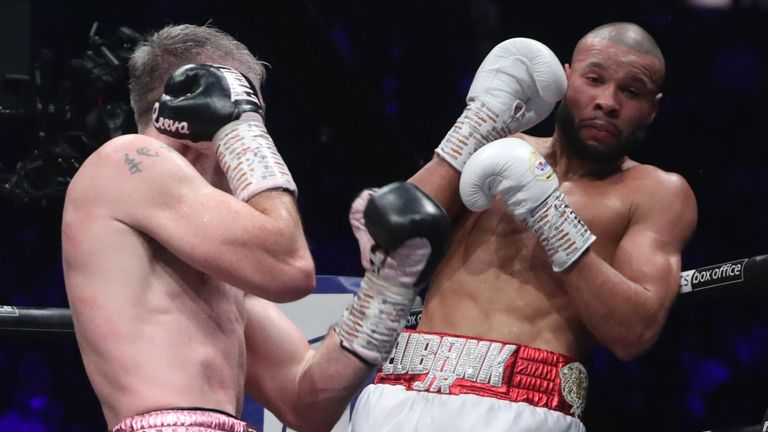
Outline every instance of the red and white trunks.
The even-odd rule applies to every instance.
[[[375,381],[363,391],[355,406],[350,427],[351,432],[376,431],[482,431],[486,432],[507,431],[525,432],[529,431],[584,432],[584,426],[578,418],[586,405],[587,375],[583,366],[568,356],[541,349],[498,341],[472,338],[449,334],[420,332],[406,330],[400,337],[390,358],[383,366]]]
[[[236,418],[216,411],[189,409],[170,409],[151,412],[127,418],[119,423],[111,432],[256,432],[255,428]]]

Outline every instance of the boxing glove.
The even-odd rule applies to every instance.
[[[169,78],[160,97],[153,107],[153,123],[160,133],[185,142],[199,149],[211,146],[215,149],[219,164],[226,175],[233,195],[246,202],[264,190],[285,190],[297,196],[297,188],[288,168],[263,123],[263,110],[255,88],[249,79],[234,69],[225,66],[206,64],[190,64],[177,69]],[[246,113],[259,114],[250,118],[240,119]]]
[[[549,256],[554,271],[559,272],[573,264],[595,240],[596,238],[568,205],[558,187],[559,183],[556,175],[545,159],[524,140],[516,138],[504,138],[488,144],[479,150],[468,160],[460,178],[460,195],[467,208],[474,211],[483,211],[490,207],[497,196],[504,201],[507,211],[523,224],[537,237]]]
[[[165,83],[163,93],[153,106],[153,123],[158,132],[176,139],[193,143],[210,142],[221,127],[240,118],[245,112],[253,112],[263,117],[263,110],[254,86],[249,79],[239,72],[226,66],[207,64],[189,64],[181,67],[174,72]]]
[[[476,73],[466,99],[467,107],[436,149],[437,154],[461,172],[470,156],[486,143],[528,129],[547,117],[565,93],[566,79],[563,68],[555,54],[542,43],[528,38],[512,38],[495,46],[481,64]]]
[[[420,288],[427,283],[445,252],[450,233],[450,221],[444,210],[426,194],[413,184],[399,182],[391,184],[378,190],[367,190],[360,194],[354,202],[350,211],[350,221],[355,235],[360,243],[361,255],[366,272],[358,291],[335,328],[343,347],[368,363],[378,366],[388,358],[397,338],[404,327],[414,301]]]

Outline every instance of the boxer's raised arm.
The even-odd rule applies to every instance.
[[[331,429],[356,391],[373,369],[387,360],[403,328],[418,290],[426,284],[444,252],[449,233],[449,221],[444,211],[415,186],[403,183],[396,183],[376,191],[367,189],[353,202],[350,217],[353,230],[360,243],[362,261],[366,272],[358,291],[338,322],[328,334],[319,351],[313,353],[295,328],[274,306],[259,299],[249,298],[246,305],[247,320],[246,327],[247,366],[246,391],[260,401],[288,425],[296,429],[326,431]]]
[[[565,93],[566,79],[563,68],[555,54],[541,42],[525,38],[511,38],[493,48],[478,68],[466,98],[467,106],[436,149],[434,158],[409,180],[427,193],[441,205],[453,219],[462,209],[458,194],[459,176],[469,158],[480,148],[490,142],[530,128],[546,118]]]
[[[270,208],[262,212],[207,183],[187,160],[171,148],[154,139],[139,135],[127,135],[107,143],[83,167],[78,175],[87,189],[77,192],[79,205],[92,205],[95,211],[107,212],[109,217],[155,240],[189,265],[215,278],[254,294],[275,301],[289,301],[304,296],[314,289],[314,266],[305,241],[293,196],[284,192],[268,191],[255,195],[262,205]]]

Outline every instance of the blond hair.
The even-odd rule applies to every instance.
[[[251,53],[246,46],[234,39],[231,35],[211,26],[181,25],[170,25],[150,35],[138,45],[131,57],[129,64],[129,81],[130,99],[138,129],[141,133],[150,126],[152,107],[161,94],[166,80],[174,71],[185,64],[198,63],[214,63],[229,66],[238,70],[250,79],[257,88],[257,92],[261,100],[260,88],[265,76],[264,64]]]

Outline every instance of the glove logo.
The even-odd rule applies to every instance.
[[[536,179],[544,181],[550,181],[555,178],[555,174],[548,162],[544,158],[541,154],[532,149],[530,157],[530,168],[531,172]]]
[[[380,274],[383,266],[386,261],[386,255],[380,250],[376,249],[375,251],[373,246],[369,257],[370,259],[370,269],[376,274]]]
[[[174,133],[178,132],[179,134],[189,135],[189,124],[185,121],[178,121],[171,119],[167,119],[159,116],[159,104],[160,103],[156,102],[153,107],[152,113],[153,119],[153,123],[155,128],[163,130]]]
[[[239,72],[226,66],[217,66],[225,77],[230,89],[230,97],[232,102],[239,100],[245,100],[250,101],[260,106],[261,104],[248,80]]]

